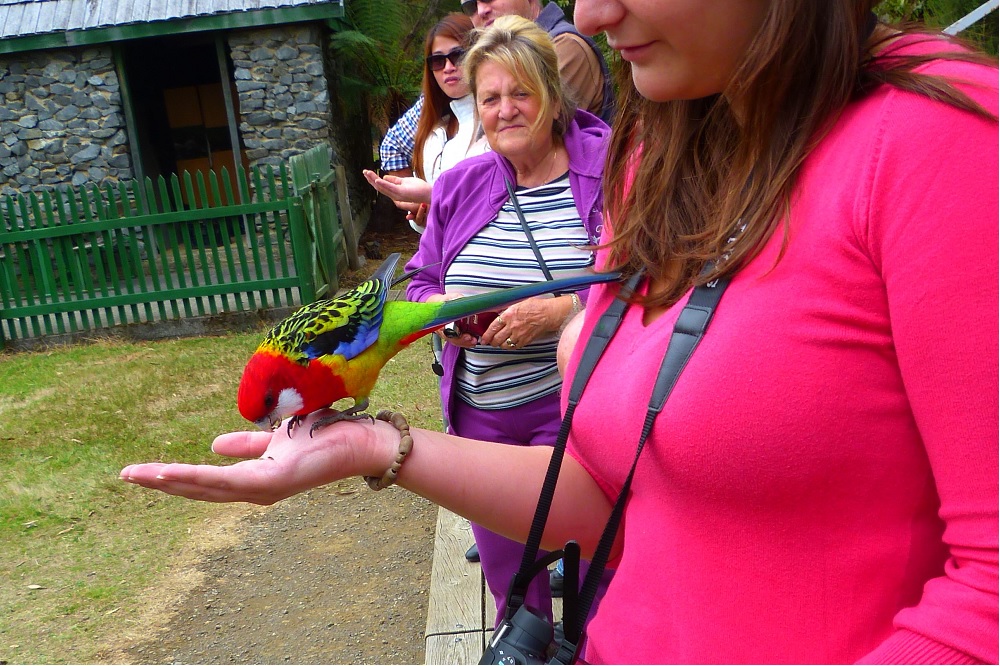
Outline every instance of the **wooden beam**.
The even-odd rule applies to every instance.
[[[227,122],[232,151],[234,158],[234,166],[243,164],[238,122],[235,113],[234,101],[232,93],[232,81],[227,63],[226,42],[223,33],[217,33],[214,38],[223,96],[225,103]]]
[[[351,270],[357,270],[361,265],[358,249],[359,245],[359,235],[356,228],[349,199],[345,167],[337,164],[334,168],[336,176],[338,199],[338,207],[340,211],[340,224],[343,232],[348,265]]]
[[[145,175],[142,160],[141,149],[137,131],[137,120],[131,92],[121,47],[117,44],[112,44],[111,46],[116,74],[119,80],[119,87],[125,121],[125,127],[129,145],[130,158],[132,162],[133,178],[140,183],[144,182]],[[146,214],[154,211],[147,210],[141,211]]]
[[[469,521],[443,508],[438,513],[425,634],[425,664],[478,664],[486,645],[492,636],[496,618],[495,601],[485,582],[480,565],[468,563],[464,554],[474,540]],[[553,599],[553,614],[558,621],[562,616],[562,599]]]
[[[438,515],[425,636],[425,664],[446,664],[477,663],[482,654],[484,643],[484,581],[481,567],[465,560],[464,553],[474,540],[468,521],[442,507]]]

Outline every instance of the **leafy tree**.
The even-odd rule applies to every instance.
[[[373,126],[385,132],[390,114],[403,104],[401,100],[413,94],[416,64],[400,47],[405,34],[405,9],[402,3],[395,0],[380,2],[369,0],[352,0],[345,3],[346,25],[332,35],[330,45],[341,72],[341,94],[364,102],[363,107],[369,109],[369,116]]]
[[[374,192],[360,176],[361,168],[374,168],[377,148],[388,128],[412,105],[419,93],[422,70],[422,49],[426,32],[445,12],[460,10],[460,0],[345,0],[345,18],[332,21],[328,52],[330,66],[336,71],[335,84],[331,91],[331,101],[334,105],[334,129],[343,152],[339,159],[350,165],[349,186],[356,200],[371,201],[374,205],[368,228],[386,232],[402,220],[402,214],[391,205],[385,206],[387,199],[374,196]]]
[[[459,0],[425,0],[419,2],[400,0],[346,0],[346,20],[331,37],[330,47],[341,69],[342,94],[356,96],[364,101],[373,127],[381,134],[414,102],[419,93],[422,70],[422,48],[426,32],[445,12],[460,10]]]
[[[875,5],[874,12],[883,22],[889,23],[918,22],[923,20],[925,0],[883,0]]]
[[[924,23],[930,27],[943,29],[970,13],[982,4],[984,0],[883,0],[875,6],[875,12],[882,20],[890,23],[916,21]],[[961,33],[961,37],[974,43],[987,52],[995,56],[998,51],[998,15],[995,9]]]
[[[944,28],[965,16],[980,6],[984,0],[926,0],[926,6],[925,19],[928,25]],[[994,9],[959,35],[975,43],[994,56],[998,53],[998,12]]]

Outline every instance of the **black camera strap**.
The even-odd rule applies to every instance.
[[[543,257],[522,211],[512,183],[505,176],[504,181],[516,214],[523,229],[532,250],[546,279],[551,281],[553,277]]]
[[[575,590],[564,598],[564,639],[549,663],[574,663],[583,630],[613,546],[638,461],[656,419],[681,373],[705,332],[731,278],[724,277],[695,288],[676,322],[653,389],[634,459],[593,556],[576,604],[572,603]],[[505,617],[508,621],[524,601],[527,588],[538,569],[537,556],[563,459],[574,412],[589,378],[610,341],[617,331],[628,305],[627,301],[644,275],[640,273],[633,276],[622,289],[621,293],[600,317],[587,342],[569,392],[568,405],[549,464],[519,570],[512,580]],[[567,588],[576,583],[575,576],[566,576]],[[573,542],[570,551],[577,548]]]

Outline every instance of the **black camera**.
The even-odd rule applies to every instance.
[[[547,662],[547,652],[553,639],[553,626],[549,621],[536,615],[525,606],[521,606],[510,620],[504,620],[496,629],[479,663],[484,664],[514,665],[527,664],[543,664]]]
[[[523,664],[576,664],[577,649],[581,641],[581,630],[578,625],[578,614],[577,604],[579,588],[580,548],[576,541],[568,541],[563,549],[549,552],[532,563],[527,558],[517,573],[513,575],[506,598],[507,607],[503,619],[494,632],[479,663],[508,665]],[[563,621],[559,642],[552,642],[556,633],[553,624],[545,617],[539,616],[524,605],[525,597],[530,582],[543,571],[548,576],[548,566],[562,558],[564,563]],[[538,524],[532,526],[533,533]]]

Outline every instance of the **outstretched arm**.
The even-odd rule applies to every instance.
[[[431,199],[432,186],[426,181],[416,177],[400,177],[388,174],[381,178],[375,171],[363,170],[363,175],[373,188],[397,202],[397,205],[404,204],[407,209],[413,204],[425,203],[429,204]]]
[[[323,412],[311,415],[289,436],[284,425],[271,432],[236,432],[218,436],[211,447],[216,454],[249,459],[227,466],[147,463],[123,468],[122,480],[171,494],[204,501],[272,504],[300,492],[350,476],[381,476],[395,458],[400,434],[387,422],[340,422],[310,435],[309,427]],[[499,533],[522,541],[526,539],[551,452],[549,447],[516,447],[464,439],[437,432],[413,429],[414,446],[399,474],[399,485]],[[542,547],[557,548],[570,538],[578,540],[586,555],[594,550],[610,511],[610,503],[589,474],[568,455],[565,459]]]

